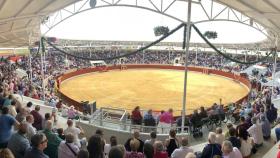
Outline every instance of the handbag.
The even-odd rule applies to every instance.
[[[70,145],[65,142],[66,145],[71,151],[74,155],[75,156],[77,156],[77,152],[76,154],[75,152],[70,146]]]

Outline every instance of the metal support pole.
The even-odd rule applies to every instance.
[[[42,84],[43,99],[45,102],[45,90],[44,77],[45,79],[44,72],[44,64],[43,55],[44,51],[43,53],[44,50],[43,45],[43,40],[41,37],[40,41],[41,51],[42,49],[41,54],[41,70]]]
[[[188,61],[189,49],[190,41],[191,25],[191,5],[192,1],[190,0],[188,0],[188,7],[187,24],[187,35],[186,33],[187,37],[186,45],[185,56],[185,67],[184,84],[184,92],[183,97],[182,114],[182,120],[181,131],[183,134],[184,130],[185,121],[186,107],[186,103],[187,87],[187,78],[188,70],[187,72]]]
[[[198,51],[198,46],[196,44],[196,60],[194,61],[196,61],[195,65],[197,65],[198,61],[198,57],[197,59],[198,55],[197,57]]]
[[[278,37],[277,35],[275,42],[275,50],[276,48],[274,56],[274,62],[272,75],[273,83],[273,89],[271,90],[274,90],[275,83],[275,79],[276,77],[275,76],[277,64],[277,58],[278,56],[277,51],[278,41]]]

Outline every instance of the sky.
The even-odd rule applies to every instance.
[[[93,40],[106,40],[129,41],[153,41],[159,38],[154,35],[153,28],[157,26],[168,26],[171,31],[173,29],[180,24],[180,22],[165,16],[146,10],[136,8],[122,7],[109,7],[94,9],[76,15],[66,20],[52,29],[46,36],[49,36],[66,39]],[[248,26],[238,23],[221,21],[223,22],[209,22],[196,24],[203,34],[206,31],[216,31],[218,34],[218,38],[210,41],[214,43],[248,43],[260,41],[266,38],[262,33]],[[177,2],[166,12],[181,19],[186,19],[186,3],[182,2]],[[193,3],[192,12],[192,22],[203,20],[205,15],[199,6]],[[183,29],[181,29],[163,41],[164,42],[182,42],[183,38]],[[203,43],[203,41],[194,30],[192,30],[191,37],[191,42],[198,42]],[[45,31],[44,27],[41,28],[43,34]],[[219,5],[215,6],[222,9],[223,7]]]

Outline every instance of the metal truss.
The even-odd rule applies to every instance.
[[[180,22],[186,23],[186,19],[180,18],[178,16],[171,12],[171,10],[176,10],[176,6],[181,5],[186,5],[187,1],[185,0],[96,0],[97,2],[96,6],[93,8],[90,7],[89,2],[91,0],[82,0],[77,2],[72,5],[62,9],[49,16],[44,18],[43,27],[47,27],[47,31],[43,33],[43,35],[47,34],[49,31],[62,22],[75,15],[89,10],[94,9],[109,7],[128,7],[144,9],[150,11],[163,15],[176,20]],[[276,33],[269,28],[261,25],[254,20],[235,10],[231,8],[217,3],[212,0],[192,0],[193,6],[197,7],[202,12],[204,16],[200,19],[196,19],[192,16],[192,23],[195,24],[214,21],[225,21],[234,22],[246,25],[255,29],[265,35],[270,41],[274,40]],[[187,17],[187,7],[185,10],[186,14],[182,17]]]

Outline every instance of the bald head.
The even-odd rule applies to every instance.
[[[182,143],[181,141],[182,145],[183,146],[187,146],[188,145],[188,141],[187,137],[182,137],[182,141],[181,139]]]

